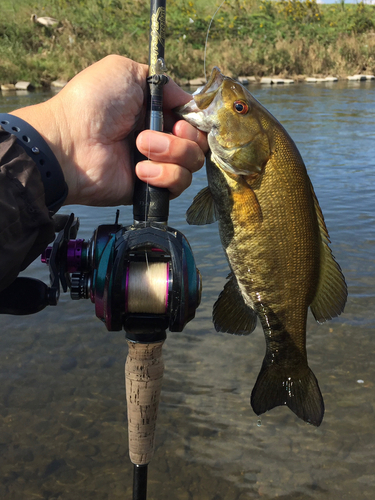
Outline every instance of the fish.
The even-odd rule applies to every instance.
[[[176,109],[178,115],[207,134],[209,149],[206,159],[208,186],[197,194],[187,212],[188,224],[204,225],[218,221],[220,239],[228,260],[230,271],[227,281],[213,308],[213,321],[216,331],[246,336],[254,330],[259,319],[266,340],[266,351],[260,371],[251,394],[251,404],[255,414],[260,415],[278,406],[286,405],[302,420],[317,427],[321,424],[324,414],[324,403],[317,379],[308,365],[306,345],[306,332],[308,308],[320,324],[343,313],[347,297],[347,286],[341,269],[331,252],[329,235],[322,212],[302,158],[293,140],[275,117],[239,82],[224,75],[215,66],[205,86],[197,90],[187,104]]]

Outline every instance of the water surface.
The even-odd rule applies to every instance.
[[[317,377],[325,400],[326,412],[321,428],[306,425],[286,408],[277,408],[257,419],[250,406],[249,398],[263,359],[265,346],[260,327],[248,338],[215,333],[211,320],[212,306],[224,284],[228,269],[217,233],[217,226],[187,227],[184,214],[193,197],[206,183],[204,170],[197,174],[191,187],[179,198],[171,203],[170,225],[182,231],[190,241],[204,281],[203,298],[195,319],[180,333],[170,333],[163,349],[166,369],[158,419],[155,456],[149,467],[149,498],[156,500],[242,500],[246,499],[331,500],[371,499],[375,497],[375,374],[374,351],[375,295],[374,247],[375,239],[375,85],[370,82],[352,83],[340,82],[335,84],[251,87],[251,91],[283,124],[294,139],[304,158],[330,232],[333,251],[345,274],[350,289],[345,315],[323,325],[317,325],[310,314],[308,322],[308,353],[310,365]],[[29,317],[0,316],[0,498],[7,500],[43,499],[76,500],[131,499],[132,467],[128,460],[126,412],[123,371],[127,350],[123,332],[107,332],[95,316],[93,305],[87,301],[74,302],[63,295],[58,306]],[[89,238],[97,224],[114,222],[115,209],[100,209],[72,206],[61,211],[72,211],[81,218],[80,237]],[[49,98],[46,94],[33,93],[21,96],[0,96],[1,112]],[[48,270],[36,261],[25,274],[48,281]],[[127,224],[132,220],[131,209],[121,207],[120,223]]]

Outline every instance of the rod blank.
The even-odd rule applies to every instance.
[[[147,496],[147,479],[148,465],[134,465],[133,484],[133,500],[146,500]]]

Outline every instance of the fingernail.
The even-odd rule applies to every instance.
[[[167,152],[169,147],[170,141],[166,134],[156,134],[158,135],[150,134],[139,135],[139,139],[141,143],[140,146],[144,150],[146,150],[150,152],[159,154]]]
[[[140,162],[138,163],[136,168],[137,174],[139,177],[147,178],[149,179],[159,177],[162,171],[162,170],[161,166],[153,162],[149,161],[143,161],[145,162]]]

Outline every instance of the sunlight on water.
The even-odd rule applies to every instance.
[[[302,153],[330,232],[333,252],[342,268],[349,286],[349,298],[345,314],[331,322],[318,326],[309,315],[307,344],[310,364],[318,378],[325,401],[326,413],[321,427],[315,428],[300,421],[285,407],[277,408],[259,418],[251,410],[249,398],[265,353],[264,337],[259,325],[249,338],[214,333],[211,318],[212,307],[225,282],[228,268],[218,237],[216,224],[202,227],[186,226],[184,214],[195,194],[207,184],[203,170],[196,174],[192,185],[179,199],[172,202],[170,224],[183,232],[190,242],[203,277],[203,298],[195,319],[180,333],[170,333],[164,347],[165,372],[157,429],[155,456],[149,469],[149,498],[156,500],[232,500],[281,498],[291,500],[362,500],[375,498],[375,364],[374,360],[375,310],[375,140],[375,85],[371,83],[339,84],[250,87],[252,92],[285,126]],[[108,332],[97,319],[90,301],[72,301],[63,294],[58,306],[29,317],[0,316],[0,498],[5,500],[46,499],[130,499],[132,489],[132,469],[128,457],[123,372],[127,345],[121,332]],[[68,208],[81,218],[80,238],[90,238],[97,224],[114,222],[115,208],[97,209],[76,206]],[[44,100],[49,96],[35,93],[27,97],[0,97],[0,111]],[[36,261],[24,274],[48,281],[48,269]],[[121,207],[120,222],[127,225],[132,219],[130,207]]]

